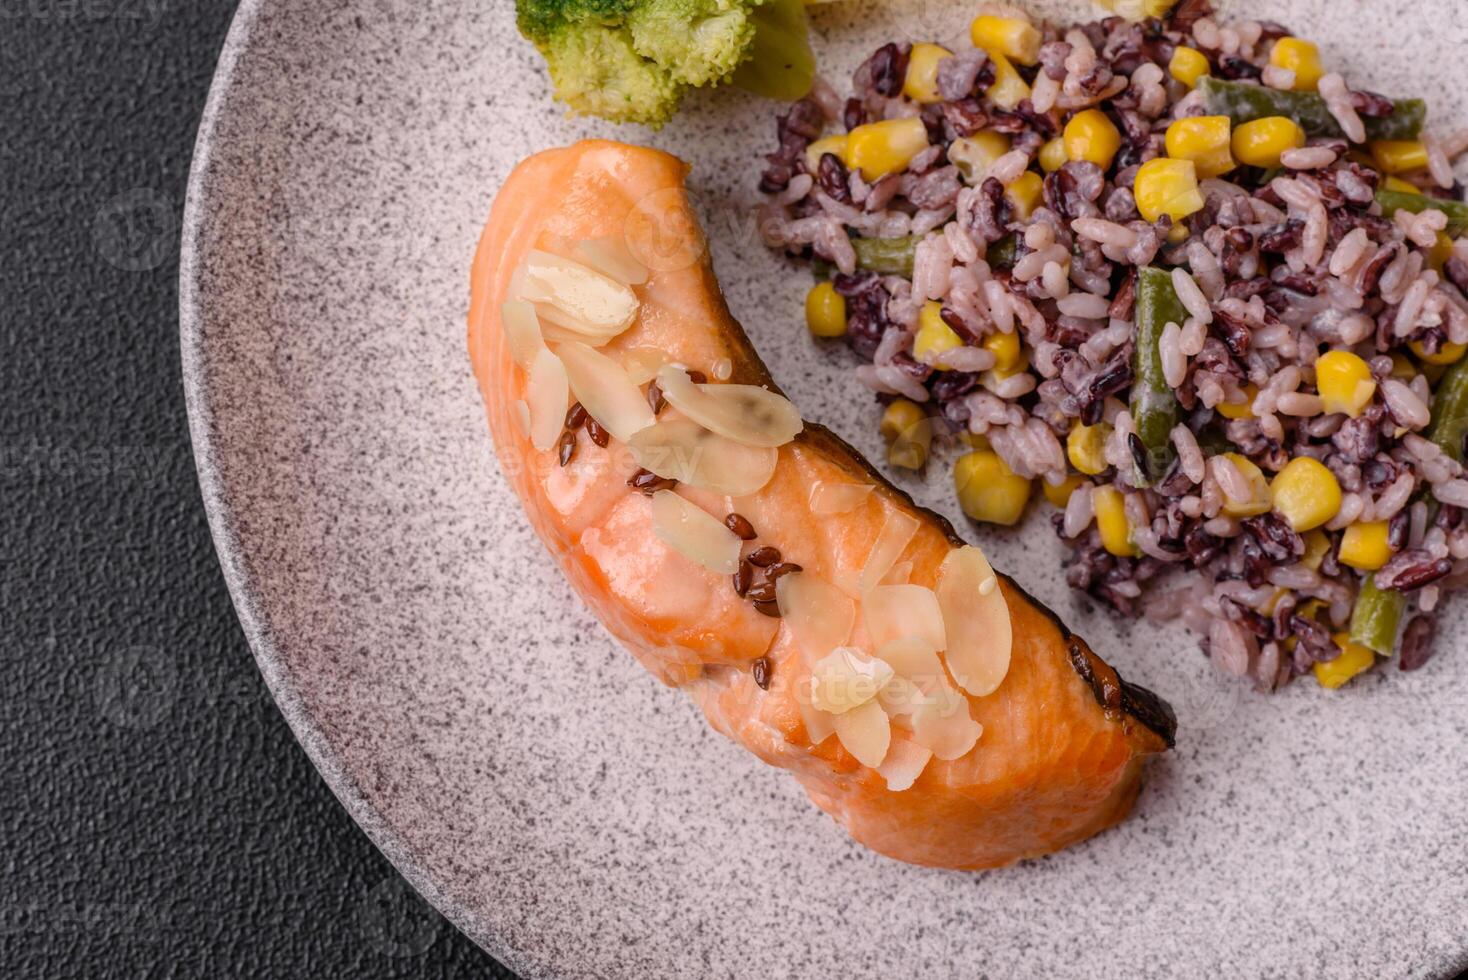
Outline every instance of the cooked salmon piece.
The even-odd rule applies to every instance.
[[[811,799],[864,845],[903,862],[957,869],[992,868],[1055,851],[1105,829],[1126,817],[1139,791],[1145,757],[1171,747],[1176,722],[1164,701],[1122,680],[1056,617],[1005,576],[983,578],[987,565],[939,515],[918,507],[829,431],[808,420],[793,438],[750,455],[773,460],[773,471],[758,490],[734,496],[648,473],[625,442],[606,433],[621,423],[590,426],[575,413],[552,448],[534,448],[526,405],[541,398],[507,333],[507,302],[523,298],[525,267],[533,253],[576,258],[583,242],[620,242],[647,274],[624,276],[616,295],[636,294],[635,316],[614,337],[586,345],[620,366],[650,404],[661,402],[650,362],[704,383],[777,388],[723,299],[684,189],[687,165],[660,150],[589,140],[538,154],[519,164],[500,189],[474,259],[468,342],[502,471],[519,496],[533,528],[602,623],[661,681],[686,691],[717,729],[771,765],[792,771]],[[946,642],[945,669],[906,688],[920,705],[953,695],[959,733],[982,731],[936,754],[917,717],[893,703],[902,681],[881,658],[899,639],[927,649],[915,662]],[[860,608],[836,649],[811,651],[796,582],[816,583],[840,608]],[[715,557],[699,557],[666,522],[686,504],[753,537],[731,543],[692,514]],[[977,664],[999,667],[988,681],[960,668],[956,646],[978,644]],[[852,670],[874,672],[879,693],[844,694]],[[1005,620],[992,633],[963,618],[981,607]],[[574,336],[542,318],[545,344],[554,351]],[[873,575],[901,615],[881,618]],[[979,578],[959,579],[959,553]],[[902,619],[912,609],[932,609],[935,616]],[[846,488],[837,505],[821,488]],[[660,404],[659,421],[681,413]],[[939,608],[929,597],[960,598]],[[721,566],[732,546],[739,560]]]

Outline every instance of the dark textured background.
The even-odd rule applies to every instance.
[[[236,620],[213,553],[190,455],[179,373],[177,285],[178,226],[198,118],[234,0],[0,0],[0,399],[0,575],[0,727],[0,975],[7,977],[307,977],[510,976],[417,898],[345,814],[298,746],[263,686]]]

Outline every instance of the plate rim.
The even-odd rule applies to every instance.
[[[401,876],[436,911],[486,953],[522,978],[557,977],[553,967],[503,939],[505,931],[484,920],[438,886],[426,868],[416,860],[408,843],[361,792],[346,765],[320,729],[288,670],[284,667],[246,563],[226,485],[218,465],[213,406],[209,386],[209,355],[204,337],[206,300],[202,277],[208,265],[203,255],[204,226],[211,216],[210,203],[217,175],[214,149],[221,124],[239,92],[239,70],[267,0],[240,0],[220,50],[197,130],[187,181],[181,226],[178,289],[180,368],[192,455],[210,535],[231,602],[259,670],[281,715],[317,772],[355,824]]]

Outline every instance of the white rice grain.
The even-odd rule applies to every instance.
[[[1077,235],[1102,244],[1124,249],[1130,248],[1137,244],[1138,238],[1137,232],[1123,225],[1102,218],[1075,218],[1071,223],[1071,228]]]
[[[1174,427],[1169,435],[1178,453],[1179,463],[1184,473],[1193,484],[1201,484],[1206,476],[1206,461],[1192,431],[1185,425],[1179,425]]]
[[[1380,521],[1390,520],[1407,504],[1415,488],[1416,478],[1409,470],[1402,473],[1377,499],[1373,507],[1373,520]]]
[[[1430,420],[1430,412],[1424,401],[1404,383],[1397,379],[1389,378],[1378,383],[1385,404],[1400,424],[1412,429],[1424,428]]]
[[[1086,319],[1106,319],[1110,305],[1106,298],[1085,293],[1077,293],[1068,295],[1058,300],[1057,306],[1062,314]]]
[[[1454,479],[1436,485],[1433,489],[1434,496],[1442,503],[1460,507],[1468,507],[1468,480]]]
[[[1355,267],[1372,243],[1364,227],[1359,227],[1352,230],[1341,239],[1330,259],[1328,269],[1333,276],[1342,276]]]
[[[1323,404],[1320,396],[1296,392],[1284,393],[1278,397],[1276,406],[1278,411],[1282,414],[1294,417],[1306,418],[1318,415],[1323,411]]]
[[[1052,298],[1061,299],[1069,294],[1069,278],[1066,270],[1057,262],[1052,260],[1046,263],[1041,274],[1041,280],[1045,290]]]
[[[1451,161],[1448,154],[1438,140],[1426,133],[1422,133],[1419,138],[1427,152],[1428,170],[1434,181],[1440,188],[1449,189],[1453,187],[1455,178]]]
[[[1348,139],[1354,143],[1364,143],[1366,138],[1364,124],[1352,104],[1349,92],[1343,77],[1338,72],[1329,72],[1319,79],[1317,89],[1318,93]]]
[[[1280,162],[1284,167],[1294,170],[1306,170],[1323,169],[1331,166],[1337,159],[1337,154],[1326,146],[1292,148],[1281,153]]]
[[[1261,80],[1264,85],[1274,89],[1288,91],[1293,89],[1296,81],[1296,73],[1292,70],[1271,64],[1264,68],[1261,75]]]
[[[1186,378],[1187,368],[1187,358],[1183,355],[1180,342],[1180,329],[1176,323],[1170,321],[1164,326],[1159,339],[1159,355],[1164,378],[1168,386],[1175,389],[1181,387]]]
[[[1180,301],[1192,316],[1205,325],[1212,324],[1213,314],[1207,299],[1191,275],[1182,267],[1176,267],[1170,272],[1174,288]]]
[[[1071,495],[1064,512],[1062,531],[1065,537],[1075,539],[1089,527],[1094,517],[1094,510],[1092,494],[1092,484],[1086,482],[1075,488]]]

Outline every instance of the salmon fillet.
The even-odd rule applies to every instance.
[[[1002,574],[998,582],[1011,616],[1013,643],[1008,674],[992,695],[967,698],[970,714],[984,729],[977,746],[954,761],[932,760],[909,789],[893,792],[878,772],[859,763],[835,737],[813,745],[796,695],[809,680],[786,621],[763,614],[731,587],[729,577],[693,563],[653,533],[651,499],[626,485],[638,466],[616,443],[602,450],[579,434],[574,466],[561,466],[556,451],[535,451],[515,416],[528,382],[509,351],[500,314],[515,272],[532,248],[568,256],[580,240],[637,235],[653,259],[636,321],[601,350],[614,358],[634,358],[650,349],[713,376],[716,365],[728,369],[728,382],[777,388],[724,301],[683,188],[686,164],[660,151],[601,141],[589,141],[537,154],[518,165],[498,193],[473,264],[468,346],[502,469],[519,496],[532,526],[596,616],[657,678],[688,693],[718,731],[797,778],[811,799],[862,844],[900,861],[956,869],[992,868],[1055,851],[1123,820],[1139,791],[1143,759],[1170,746],[1175,724],[1170,708],[1153,694],[1121,680],[1053,615]],[[856,452],[820,426],[807,422],[803,433],[779,448],[774,477],[757,493],[733,499],[681,486],[678,492],[715,516],[737,511],[790,561],[829,582],[860,571],[888,517],[898,511],[916,519],[919,528],[898,558],[909,582],[932,588],[946,554],[962,543],[948,523],[884,481]],[[838,515],[812,513],[811,490],[815,483],[868,483],[876,487],[858,506]],[[762,689],[750,666],[762,657],[769,666]],[[859,621],[852,643],[864,641]]]

